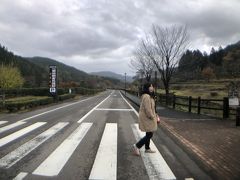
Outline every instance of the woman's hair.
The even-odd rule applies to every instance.
[[[149,83],[145,83],[143,86],[142,93],[141,92],[142,96],[144,94],[150,94],[148,95],[153,96],[153,92],[152,94],[149,90],[149,87],[153,84]]]

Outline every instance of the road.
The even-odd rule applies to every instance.
[[[95,96],[86,98],[78,101],[61,104],[24,113],[12,114],[0,116],[0,179],[81,179],[120,179],[124,180],[131,179],[145,180],[150,179],[212,179],[197,165],[198,163],[191,160],[191,156],[187,154],[179,147],[160,128],[154,134],[153,140],[150,146],[158,152],[154,154],[145,154],[142,148],[140,157],[132,155],[132,144],[136,142],[143,134],[138,128],[137,121],[138,117],[138,113],[119,91],[115,90],[111,91],[110,90]]]

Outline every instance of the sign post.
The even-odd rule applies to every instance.
[[[57,66],[53,65],[50,65],[49,68],[49,80],[50,78],[49,85],[49,90],[52,95],[56,101],[57,99]]]

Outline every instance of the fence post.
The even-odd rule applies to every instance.
[[[238,106],[236,110],[236,126],[240,126],[240,106]]]
[[[176,95],[174,93],[173,98],[173,109],[175,109],[176,101]]]
[[[238,106],[236,110],[236,126],[240,126],[240,106]]]
[[[198,114],[200,114],[201,108],[201,97],[198,97],[198,107],[197,105],[198,110]]]
[[[165,100],[166,106],[168,106],[168,94],[166,94],[165,98],[166,102]]]
[[[189,111],[190,112],[191,112],[192,104],[192,96],[189,96],[188,101],[189,99],[189,109],[188,107]]]
[[[229,101],[228,97],[224,97],[223,100],[223,118],[228,118],[229,116]]]

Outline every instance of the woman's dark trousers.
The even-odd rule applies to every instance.
[[[145,143],[145,148],[146,150],[151,148],[149,147],[150,143],[150,139],[152,138],[153,135],[153,132],[146,132],[146,135],[141,139],[137,142],[136,147],[140,149]]]

